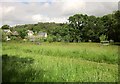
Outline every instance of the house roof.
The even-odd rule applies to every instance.
[[[5,29],[2,31],[6,33],[6,35],[11,35],[13,33],[9,30],[11,29]]]
[[[45,32],[39,32],[38,35],[44,35],[48,33]]]
[[[10,29],[3,29],[4,32],[11,32]]]
[[[12,32],[12,35],[18,35],[20,34],[16,31]]]

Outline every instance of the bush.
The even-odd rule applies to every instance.
[[[99,38],[101,40],[99,41],[103,41],[107,40],[107,36],[102,34]]]
[[[17,37],[13,36],[12,38],[11,36],[11,40],[17,40]]]
[[[49,43],[53,42],[53,40],[52,36],[48,36],[47,39],[47,40]]]
[[[4,43],[6,41],[6,37],[7,35],[3,32],[1,31],[0,33],[2,33],[1,39]]]

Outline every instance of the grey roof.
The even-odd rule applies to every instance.
[[[18,35],[20,34],[16,31],[12,32],[12,35]]]

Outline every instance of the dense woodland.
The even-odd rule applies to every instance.
[[[37,24],[33,24],[17,25],[13,27],[11,27],[8,25],[4,25],[0,28],[2,29],[6,29],[10,28],[11,31],[18,31],[21,38],[24,39],[26,35],[27,35],[26,30],[31,30],[35,32],[40,32],[38,31],[47,32],[48,34],[48,36],[46,40],[44,41],[55,42],[73,42],[86,42],[90,40],[93,42],[100,42],[102,40],[114,40],[116,42],[120,42],[120,11],[118,10],[119,11],[115,11],[111,14],[109,14],[99,17],[93,16],[89,16],[85,14],[76,14],[68,18],[69,22],[67,23],[57,23],[51,22],[53,23],[45,22],[47,23],[38,22]]]

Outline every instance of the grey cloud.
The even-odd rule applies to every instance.
[[[116,2],[84,2],[82,7],[81,5],[80,7],[80,4],[72,3],[69,4],[61,2],[32,2],[27,3],[21,2],[22,3],[18,2],[10,2],[8,3],[3,3],[2,7],[9,7],[7,8],[11,7],[10,6],[15,8],[14,10],[10,10],[10,9],[7,11],[9,12],[5,12],[8,9],[5,10],[4,11],[3,15],[2,16],[2,24],[16,25],[15,24],[37,23],[38,20],[34,21],[32,17],[36,15],[40,15],[43,16],[39,19],[42,21],[41,19],[47,18],[49,18],[45,20],[49,20],[49,19],[53,21],[64,21],[66,17],[66,20],[70,15],[74,15],[76,13],[81,13],[85,14],[98,16],[102,16],[106,14],[111,13],[116,10],[118,9],[118,3]],[[67,7],[66,5],[68,5],[68,9]],[[75,5],[72,4],[77,4]],[[60,20],[57,20],[58,19]]]
[[[91,2],[93,3],[89,2],[85,4],[87,5],[86,6],[85,13],[89,15],[101,16],[111,13],[116,10],[117,10],[118,4],[117,6],[117,2]]]

